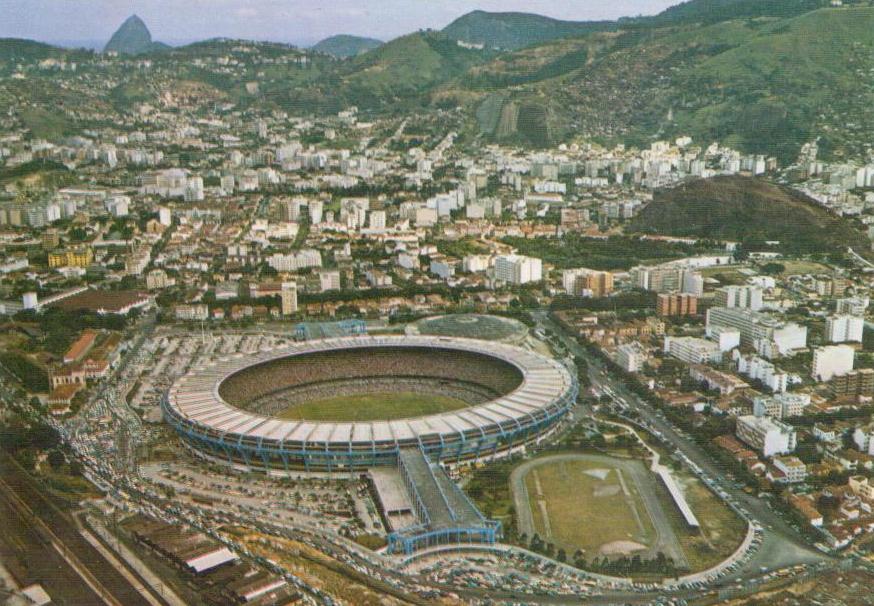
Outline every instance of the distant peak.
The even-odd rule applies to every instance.
[[[138,54],[149,51],[154,49],[151,33],[146,25],[138,15],[132,13],[121,25],[107,44],[105,50],[110,51],[114,51],[123,54]]]

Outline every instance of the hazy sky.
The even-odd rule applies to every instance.
[[[369,36],[386,40],[423,28],[440,29],[459,16],[472,10],[533,12],[561,19],[578,20],[614,19],[623,16],[656,13],[680,0],[330,0],[326,2],[321,0],[0,0],[0,37],[19,37],[51,42],[105,42],[125,18],[135,13],[145,21],[155,39],[172,43],[186,42],[219,36],[309,44],[332,34],[345,33]]]

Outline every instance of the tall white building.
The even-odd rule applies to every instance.
[[[715,326],[733,328],[739,331],[742,345],[754,347],[759,354],[769,358],[778,355],[787,355],[798,349],[806,347],[807,328],[798,324],[782,321],[760,312],[739,308],[713,307],[707,311],[707,320],[706,324],[709,335]]]
[[[298,309],[297,292],[297,286],[295,282],[282,282],[280,293],[281,303],[281,311],[283,316],[290,315],[296,313]]]
[[[166,226],[170,226],[172,223],[172,214],[170,209],[162,206],[158,210],[158,220],[161,225]]]
[[[783,393],[772,396],[758,396],[753,399],[753,411],[755,416],[767,416],[780,420],[802,415],[806,409],[810,404],[810,395],[801,393]]]
[[[523,284],[542,280],[542,262],[539,258],[529,257],[521,255],[503,255],[496,257],[494,266],[495,278],[511,284]]]
[[[760,452],[765,457],[794,452],[797,442],[797,436],[793,427],[780,421],[767,417],[758,417],[751,414],[737,417],[736,435],[742,441]]]
[[[639,372],[643,367],[647,359],[647,355],[646,351],[639,343],[631,342],[619,346],[616,351],[616,361],[622,368],[628,372]]]
[[[340,272],[336,270],[320,271],[318,275],[319,277],[320,291],[323,292],[331,290],[339,290],[341,287],[341,281]]]
[[[369,218],[369,227],[372,229],[385,229],[386,225],[386,212],[381,210],[376,211],[371,211]]]
[[[747,285],[731,285],[717,289],[715,293],[715,300],[717,306],[729,308],[744,308],[756,311],[760,310],[763,306],[763,290],[757,286]]]
[[[721,361],[723,352],[720,350],[719,345],[711,341],[694,337],[676,337],[666,336],[664,339],[664,344],[663,348],[664,352],[676,358],[689,364],[698,364],[717,363]]]
[[[308,204],[308,210],[311,224],[318,224],[322,222],[323,218],[324,203],[320,200],[311,200]]]
[[[282,272],[291,272],[310,267],[321,267],[322,263],[321,254],[318,250],[312,249],[303,249],[299,251],[287,254],[275,253],[267,259],[268,264],[277,271]]]
[[[834,345],[830,346],[819,347],[814,350],[811,376],[818,381],[830,381],[833,377],[843,375],[853,370],[855,350],[851,346],[845,345]]]
[[[738,350],[734,350],[733,357],[737,364],[739,373],[748,377],[759,380],[773,392],[784,392],[788,389],[789,379],[789,374],[778,369],[775,365],[760,357],[755,355],[743,355]]]
[[[864,316],[869,305],[869,298],[865,297],[849,297],[847,298],[841,298],[836,301],[836,310],[837,314],[845,314],[857,316]]]
[[[870,424],[858,427],[854,430],[853,436],[853,440],[858,450],[869,455],[874,455],[874,424]]]
[[[481,272],[485,271],[490,267],[491,257],[488,255],[483,255],[476,254],[465,256],[462,260],[462,270],[469,273]]]
[[[856,342],[861,342],[863,337],[864,323],[864,317],[844,314],[829,317],[826,321],[826,341],[833,343]]]

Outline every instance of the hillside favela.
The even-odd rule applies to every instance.
[[[874,604],[874,165],[874,3],[867,0],[504,0],[336,0],[322,5],[295,0],[0,0],[0,606],[80,606],[444,606],[603,605],[858,606]]]

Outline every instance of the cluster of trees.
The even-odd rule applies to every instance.
[[[30,310],[20,311],[15,317],[16,321],[37,324],[43,333],[41,345],[46,350],[57,355],[63,354],[83,329],[89,328],[120,331],[124,330],[127,324],[127,318],[114,314],[101,315],[93,312],[83,310],[75,311],[68,311],[55,307],[49,307],[40,313]]]
[[[555,297],[550,306],[550,310],[557,311],[575,309],[583,309],[591,311],[622,311],[648,309],[654,309],[656,304],[656,293],[644,291],[634,291],[610,297],[578,297],[562,294]]]
[[[40,452],[47,452],[47,462],[52,469],[57,471],[62,468],[67,461],[59,435],[55,429],[38,420],[29,421],[16,414],[12,414],[0,426],[0,448],[12,456],[26,469],[31,471],[35,468],[37,456]],[[82,466],[74,459],[70,459],[70,472],[74,475],[80,475]]]
[[[595,557],[590,561],[586,559],[582,551],[578,549],[570,558],[565,550],[551,542],[543,540],[536,532],[530,539],[523,533],[518,540],[532,551],[553,558],[562,563],[568,563],[579,569],[614,576],[628,576],[636,574],[655,574],[667,576],[674,576],[679,572],[673,561],[660,552],[653,558],[645,559],[638,555],[630,557],[624,555],[617,558]]]
[[[15,352],[5,352],[0,355],[0,364],[15,376],[28,391],[36,393],[48,392],[49,387],[48,374],[44,368],[26,356]]]
[[[613,559],[605,557],[595,558],[589,563],[582,557],[578,560],[574,559],[574,566],[603,574],[618,576],[628,576],[636,574],[652,574],[668,576],[676,576],[679,572],[672,560],[666,557],[664,553],[658,552],[656,557],[645,559],[638,555],[630,557],[624,555]]]
[[[540,258],[558,268],[567,268],[586,267],[599,270],[626,270],[640,263],[641,259],[656,261],[667,261],[693,255],[708,250],[706,246],[644,239],[627,236],[612,236],[605,239],[586,238],[578,234],[567,234],[562,238],[545,238],[504,237],[501,241],[515,248],[522,254]]]

